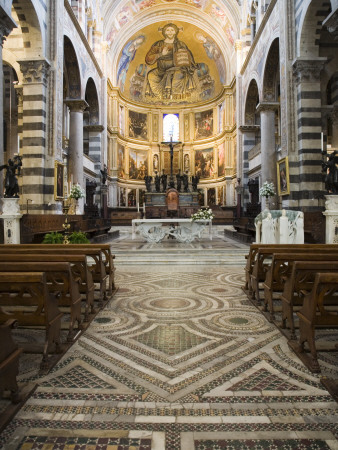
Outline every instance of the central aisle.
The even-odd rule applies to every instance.
[[[40,449],[203,450],[238,449],[337,449],[337,405],[319,382],[319,377],[309,373],[288,348],[285,338],[248,301],[241,288],[244,282],[244,265],[175,265],[171,264],[127,265],[121,254],[121,265],[117,256],[116,284],[120,287],[118,292],[71,349],[49,375],[38,380],[39,387],[2,435],[0,444],[8,441],[4,448]]]

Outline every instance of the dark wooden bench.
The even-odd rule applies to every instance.
[[[70,264],[65,262],[0,262],[0,272],[14,272],[18,274],[21,272],[46,272],[46,280],[48,287],[48,291],[52,293],[59,293],[58,302],[58,306],[67,307],[70,313],[70,317],[69,330],[67,338],[67,342],[72,342],[74,338],[75,332],[82,330],[81,307],[81,295],[79,290],[80,284],[80,280],[74,277],[71,270]],[[20,325],[24,317],[19,320],[18,321]],[[77,323],[77,329],[75,329],[75,323]]]
[[[335,245],[313,245],[307,248],[302,245],[298,246],[284,247],[279,245],[279,246],[266,247],[258,248],[251,275],[251,284],[249,293],[248,294],[249,298],[259,303],[260,302],[259,283],[264,281],[266,277],[266,274],[271,264],[272,258],[274,253],[284,253],[287,255],[291,253],[309,253],[309,254],[325,252],[330,253],[328,252],[336,253],[338,247]]]
[[[283,292],[281,296],[282,306],[282,320],[281,325],[284,330],[287,324],[290,329],[290,340],[296,340],[295,330],[294,317],[295,308],[298,308],[302,306],[304,296],[312,290],[314,283],[316,273],[323,272],[338,272],[338,261],[315,261],[295,261],[291,271],[284,284]]]
[[[11,393],[11,399],[13,403],[18,403],[20,399],[19,396],[19,390],[16,377],[17,377],[19,370],[19,357],[23,349],[18,347],[18,346],[14,341],[11,334],[11,329],[16,326],[16,320],[10,319],[0,326],[0,340],[2,344],[0,347],[0,397],[3,396],[4,391],[9,390]]]
[[[96,311],[94,305],[94,292],[95,288],[93,279],[91,266],[88,266],[86,257],[85,255],[63,254],[56,255],[54,254],[41,254],[37,248],[32,254],[30,249],[28,255],[23,248],[22,252],[20,252],[15,248],[7,248],[6,253],[0,253],[0,256],[3,261],[14,262],[41,262],[45,261],[50,262],[66,262],[70,263],[71,268],[74,278],[81,280],[79,285],[80,293],[84,294],[86,302],[85,305],[84,322],[88,322],[91,313],[95,315]]]
[[[292,270],[293,264],[297,261],[315,261],[319,263],[323,261],[332,261],[333,264],[338,261],[338,249],[321,249],[310,252],[306,251],[302,251],[301,249],[295,249],[292,254],[287,252],[283,253],[273,253],[271,264],[267,271],[265,280],[263,284],[264,294],[264,310],[269,312],[268,318],[271,321],[275,320],[274,311],[274,304],[273,299],[275,293],[283,291],[285,281]]]
[[[48,368],[48,355],[51,351],[53,344],[56,352],[60,352],[60,334],[62,313],[58,307],[58,299],[59,293],[55,289],[50,292],[47,280],[47,273],[40,271],[28,272],[24,271],[4,272],[3,264],[0,264],[0,322],[5,323],[9,320],[17,320],[18,326],[27,327],[41,327],[45,328],[45,339],[42,352],[43,356],[42,359],[41,368]]]
[[[96,246],[91,244],[84,245],[80,244],[79,245],[49,244],[8,244],[10,245],[5,244],[0,246],[0,255],[6,252],[6,248],[13,248],[17,249],[19,253],[36,253],[37,249],[40,254],[54,254],[61,255],[59,254],[74,255],[84,255],[89,259],[88,264],[93,267],[92,274],[94,283],[99,283],[99,290],[100,306],[107,301],[107,281],[109,278],[103,261],[104,255],[100,245]]]
[[[331,247],[334,248],[337,244],[260,244],[254,243],[250,245],[249,253],[246,256],[247,261],[245,269],[245,284],[243,289],[247,292],[250,297],[252,294],[251,281],[251,277],[254,265],[257,259],[258,249],[269,249],[273,252],[279,252],[280,249],[294,249],[301,248],[305,250],[311,251],[312,248],[327,248]]]
[[[336,298],[335,305],[338,306],[338,273],[316,273],[314,284],[310,293],[305,295],[301,309],[297,313],[299,320],[299,326],[300,336],[298,342],[292,341],[288,341],[289,345],[303,361],[311,371],[316,373],[320,372],[320,367],[318,362],[315,336],[317,327],[323,327],[327,328],[338,327],[338,311],[327,307],[327,303],[329,299],[332,306],[332,299]],[[305,355],[305,343],[308,344],[311,356]]]

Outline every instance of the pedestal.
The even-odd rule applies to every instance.
[[[322,213],[326,218],[326,235],[325,244],[338,244],[338,195],[325,195],[326,199],[325,206],[326,210]]]
[[[3,212],[0,218],[4,220],[4,244],[20,244],[20,220],[22,216],[20,213],[19,198],[3,198],[2,201],[3,204],[2,207]]]

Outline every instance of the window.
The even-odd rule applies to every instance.
[[[163,139],[165,142],[169,142],[172,138],[173,141],[179,141],[179,114],[164,114],[163,117]]]

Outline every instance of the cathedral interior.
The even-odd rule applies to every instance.
[[[84,313],[65,313],[60,332],[63,352],[47,370],[41,372],[41,354],[31,350],[44,342],[40,330],[12,329],[13,337],[24,342],[18,376],[21,400],[13,403],[5,394],[0,402],[0,447],[6,449],[216,450],[227,449],[337,449],[338,385],[331,391],[322,379],[338,380],[337,332],[327,328],[315,339],[330,341],[333,352],[318,351],[319,372],[312,371],[295,354],[286,334],[243,293],[249,246],[255,239],[255,218],[265,210],[302,215],[305,245],[338,244],[338,73],[338,0],[0,0],[0,244],[40,245],[46,235],[67,240],[68,232],[85,234],[92,244],[109,243],[115,266],[109,274],[109,293],[94,276]],[[213,213],[213,231],[194,241],[145,242],[131,231],[132,220],[187,220],[200,209]],[[7,266],[20,263],[0,249],[0,285]],[[265,196],[261,188],[272,182],[272,193]],[[77,322],[78,333],[70,338],[67,332]],[[63,264],[57,253],[45,261]],[[4,323],[1,307],[4,301],[0,294],[0,322]],[[21,263],[31,267],[23,251]],[[285,320],[277,310],[277,321]]]

